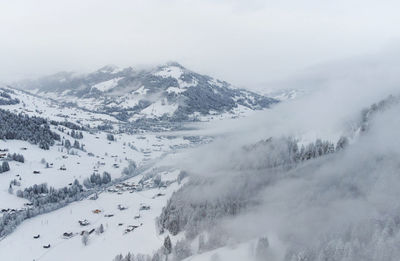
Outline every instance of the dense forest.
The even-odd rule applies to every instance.
[[[33,144],[38,144],[41,149],[48,150],[50,146],[54,145],[56,140],[60,140],[60,136],[54,132],[50,130],[50,127],[48,123],[45,119],[38,117],[29,117],[28,115],[20,114],[15,114],[5,110],[0,109],[0,138],[6,140],[22,140],[27,141]]]

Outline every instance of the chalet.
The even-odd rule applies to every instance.
[[[153,195],[153,199],[159,197],[166,195],[162,193],[157,193],[154,197]]]
[[[133,230],[139,226],[137,226],[129,225],[125,230],[124,232],[125,234],[130,232],[135,231]]]
[[[128,233],[133,231],[135,229],[131,227],[129,227],[125,229],[125,233]]]
[[[90,224],[88,220],[84,219],[86,220],[79,220],[78,223],[82,226],[86,226]]]
[[[140,210],[150,210],[150,206],[148,205],[141,205]]]
[[[64,234],[63,232],[63,237],[67,239],[68,239],[72,237],[73,237],[73,233],[71,232],[65,232]]]
[[[124,206],[120,204],[118,205],[118,209],[122,211],[122,210],[126,210],[127,208]]]
[[[0,158],[5,158],[7,156],[6,153],[1,153],[0,156]]]

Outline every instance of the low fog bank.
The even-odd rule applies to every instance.
[[[261,190],[257,196],[262,202],[252,211],[231,219],[222,226],[238,240],[264,236],[271,237],[270,250],[275,253],[274,243],[278,246],[277,260],[333,260],[398,260],[400,256],[400,204],[398,200],[400,193],[400,142],[398,135],[400,128],[400,121],[398,117],[400,106],[396,107],[376,118],[367,133],[341,153],[318,159],[307,163],[282,174],[282,178]],[[266,170],[264,175],[270,175],[270,171]]]
[[[248,118],[213,125],[211,129],[197,132],[217,136],[215,142],[194,150],[169,162],[187,171],[191,177],[189,182],[172,197],[159,220],[160,227],[173,233],[183,232],[190,243],[206,237],[203,248],[199,247],[199,252],[261,238],[268,240],[263,253],[270,260],[398,260],[400,256],[400,204],[398,200],[400,193],[400,140],[398,136],[400,129],[400,105],[395,103],[382,110],[378,110],[368,118],[368,128],[362,132],[363,109],[367,108],[392,94],[399,95],[400,83],[395,77],[395,66],[388,71],[357,68],[354,73],[348,72],[346,77],[326,82],[324,86],[301,98],[277,105],[273,109],[255,114]],[[293,143],[304,146],[321,138],[320,144],[335,144],[336,150],[302,160],[293,160],[289,157]],[[341,149],[337,143],[341,136],[347,136],[351,142]]]
[[[305,145],[318,139],[325,140],[336,143],[342,135],[351,138],[356,134],[362,119],[362,110],[392,95],[400,95],[400,80],[397,76],[400,63],[387,54],[379,59],[375,57],[361,58],[334,63],[318,67],[308,73],[308,77],[302,80],[303,85],[308,82],[309,92],[293,100],[282,102],[267,110],[256,112],[247,117],[238,119],[231,119],[193,125],[196,129],[185,134],[208,135],[215,137],[215,142],[195,150],[191,153],[168,159],[170,163],[177,164],[184,169],[188,169],[201,175],[205,173],[215,173],[229,165],[232,160],[232,154],[244,146],[271,138],[291,137],[298,141],[299,145]],[[297,82],[293,80],[292,87],[296,87]],[[313,80],[317,76],[321,80],[317,81]]]
[[[184,189],[171,199],[184,209],[188,208],[188,201],[192,209],[186,215],[185,210],[176,215],[184,215],[186,219],[198,219],[196,215],[203,212],[204,223],[199,221],[189,221],[185,231],[188,238],[194,238],[198,235],[204,235],[215,247],[249,241],[259,238],[268,238],[269,244],[267,252],[268,260],[398,260],[400,256],[400,204],[397,200],[400,196],[400,142],[398,135],[400,128],[400,105],[396,105],[374,116],[371,120],[368,131],[364,132],[343,150],[297,164],[269,167],[257,164],[276,156],[276,151],[241,150],[243,159],[231,157],[234,153],[221,150],[197,157],[197,164],[191,167],[194,182],[188,182],[189,189]],[[244,168],[239,167],[238,161],[247,162]],[[201,206],[202,211],[196,210],[196,205]],[[214,210],[221,207],[229,210]]]
[[[335,141],[342,135],[346,135],[354,130],[354,124],[359,121],[361,110],[391,95],[396,95],[400,93],[400,80],[398,73],[400,66],[400,52],[392,51],[381,54],[355,58],[317,66],[309,69],[300,76],[294,76],[283,83],[276,83],[277,88],[284,89],[305,90],[295,99],[286,101],[276,105],[271,109],[254,113],[245,118],[213,122],[202,126],[194,125],[195,128],[201,128],[194,133],[221,137],[223,144],[232,144],[231,140],[240,146],[270,137],[289,136],[294,136],[306,143],[319,138]]]

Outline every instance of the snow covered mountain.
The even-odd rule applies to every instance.
[[[215,115],[226,113],[237,115],[246,111],[259,110],[267,108],[279,101],[250,91],[234,88],[231,84],[189,70],[177,63],[170,63],[147,70],[135,70],[131,67],[120,69],[114,66],[106,66],[92,73],[81,75],[66,72],[62,72],[35,80],[16,83],[15,86],[40,96],[49,97],[60,102],[71,104],[92,111],[110,114],[121,121],[134,121],[142,119],[177,121],[196,120],[204,116]]]
[[[328,139],[322,134],[331,118],[318,125],[304,123],[311,128],[304,128],[296,118],[306,119],[309,114],[315,119],[314,108],[322,109],[327,103],[314,98],[281,103],[270,110],[244,118],[221,121],[226,129],[239,131],[222,137],[213,128],[213,123],[200,122],[197,129],[166,130],[158,133],[142,130],[138,133],[125,131],[132,123],[117,120],[106,111],[96,111],[74,106],[65,106],[66,97],[79,101],[93,98],[80,98],[77,90],[71,88],[71,94],[62,94],[62,89],[47,93],[36,88],[36,94],[3,86],[0,90],[0,251],[5,260],[97,260],[112,261],[163,260],[167,254],[169,260],[197,260],[201,261],[230,260],[326,260],[335,252],[335,258],[330,260],[364,260],[365,249],[370,249],[373,260],[397,260],[384,258],[387,252],[398,246],[399,225],[392,220],[398,220],[399,213],[391,214],[392,202],[396,202],[400,185],[398,180],[399,152],[397,138],[398,129],[399,95],[391,96],[366,104],[366,109],[348,113],[353,121],[343,127],[336,137],[351,131],[348,137]],[[253,125],[249,127],[253,132],[246,131],[250,120],[266,127],[259,130]],[[354,202],[361,207],[361,215],[353,215]],[[305,138],[310,134],[317,133],[316,138],[308,142]],[[331,209],[338,209],[342,215],[332,215]],[[306,107],[313,99],[317,106]],[[28,246],[24,251],[18,251],[22,244]],[[368,247],[358,248],[360,240]],[[306,231],[298,231],[298,227],[306,227]],[[292,124],[298,132],[292,133]],[[382,212],[374,211],[377,205]],[[113,92],[113,87],[104,93]],[[49,94],[54,98],[44,98]]]

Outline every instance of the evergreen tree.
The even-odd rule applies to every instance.
[[[2,165],[1,172],[6,172],[10,170],[10,167],[8,162],[7,161],[3,161]]]
[[[256,250],[255,256],[256,254],[256,259],[261,261],[262,260],[266,260],[268,252],[269,247],[269,243],[268,238],[264,237],[258,239],[256,248],[255,252]]]
[[[172,243],[169,236],[167,236],[164,240],[164,244],[163,245],[164,249],[164,253],[168,258],[169,253],[170,255],[172,251]]]
[[[89,233],[85,231],[82,237],[82,242],[84,246],[87,246],[89,242]]]

